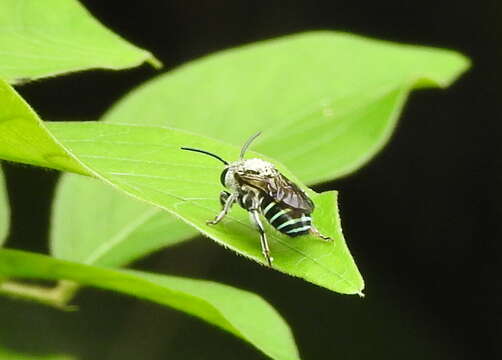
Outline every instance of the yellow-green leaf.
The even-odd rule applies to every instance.
[[[355,170],[368,161],[389,139],[411,88],[425,86],[447,86],[467,68],[468,60],[452,51],[378,41],[344,33],[326,32],[312,32],[263,42],[221,52],[201,59],[161,76],[133,91],[104,117],[105,122],[122,122],[176,127],[216,138],[240,146],[243,139],[257,130],[264,130],[263,135],[255,141],[255,149],[286,164],[293,173],[308,184],[330,180]],[[89,251],[101,241],[104,248],[111,238],[88,239],[77,234],[86,234],[87,223],[99,215],[102,220],[117,223],[119,219],[110,208],[111,202],[119,215],[121,206],[131,210],[135,205],[138,218],[154,216],[155,211],[104,187],[97,192],[95,202],[79,199],[86,179],[73,177],[72,181],[63,181],[58,190],[58,201],[55,205],[55,215],[52,242],[58,256],[83,261],[73,243],[86,243]],[[186,226],[184,231],[170,231],[173,226],[173,218],[158,216],[157,230],[171,236],[169,241],[163,236],[150,236],[147,228],[141,241],[146,250],[136,249],[139,256],[153,249],[149,244],[160,245],[157,239],[166,239],[165,245],[189,238],[197,234]],[[72,236],[58,236],[57,229],[69,227],[63,214],[75,211],[82,220],[73,224]],[[143,233],[141,224],[137,224],[135,233]],[[111,256],[122,256],[109,247]],[[73,203],[78,203],[83,206],[75,209]],[[121,218],[130,225],[128,216]]]
[[[1,0],[0,5],[0,41],[1,47],[0,78],[12,83],[21,82],[71,72],[97,68],[117,70],[137,66],[146,61],[150,62],[155,66],[160,66],[159,62],[147,51],[130,44],[109,30],[92,17],[86,9],[75,0]]]
[[[175,217],[168,214],[157,207],[131,198],[99,180],[74,174],[65,174],[58,184],[58,188],[53,207],[51,233],[51,254],[59,258],[83,263],[110,266],[120,266],[130,262],[146,254],[167,246],[173,245],[198,234],[196,230]]]
[[[160,275],[134,271],[116,270],[59,260],[46,256],[13,250],[0,249],[0,277],[48,279],[52,280],[61,279],[71,280],[89,286],[120,292],[171,307],[202,319],[229,332],[251,344],[273,359],[282,360],[298,360],[299,356],[289,327],[275,310],[260,297],[252,293],[224,285],[207,281],[187,279],[178,277]],[[0,294],[2,289],[0,282]]]
[[[333,179],[358,169],[373,157],[386,143],[393,131],[409,92],[414,88],[431,87],[447,87],[469,67],[469,60],[454,51],[382,41],[346,33],[327,31],[318,31],[287,36],[220,52],[197,60],[152,80],[131,92],[105,115],[104,120],[121,123],[149,124],[173,127],[220,139],[238,146],[246,136],[260,130],[265,133],[256,142],[255,150],[279,160],[308,185]]]
[[[257,233],[244,210],[235,207],[225,221],[215,226],[206,225],[206,221],[214,217],[220,210],[218,195],[222,188],[218,180],[222,167],[214,159],[179,150],[183,146],[202,148],[219,154],[227,159],[237,159],[239,151],[237,147],[177,130],[152,126],[126,125],[87,122],[83,123],[47,123],[49,129],[61,143],[98,177],[116,188],[144,201],[164,209],[223,245],[260,263],[264,263]],[[316,226],[327,235],[333,238],[334,242],[326,242],[312,236],[291,238],[267,227],[275,269],[297,276],[332,290],[349,294],[359,293],[363,287],[363,281],[349,253],[342,235],[336,202],[336,192],[320,194],[308,191],[317,208],[313,215]],[[279,169],[290,179],[295,179],[295,175],[276,162]],[[250,152],[249,156],[263,156]]]

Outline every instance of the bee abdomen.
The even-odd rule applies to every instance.
[[[262,213],[270,224],[279,231],[291,237],[307,234],[311,228],[311,219],[310,214],[306,213],[303,211],[289,207],[284,206],[269,199],[264,198],[261,204]]]

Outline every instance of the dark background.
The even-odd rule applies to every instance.
[[[317,29],[342,30],[388,40],[456,49],[473,59],[473,68],[448,90],[422,90],[412,94],[391,142],[373,161],[358,172],[316,190],[339,189],[345,236],[366,280],[366,298],[340,295],[257,265],[226,250],[207,239],[198,239],[153,255],[133,265],[137,268],[214,280],[256,292],[273,304],[291,325],[303,359],[468,359],[501,358],[501,221],[502,217],[500,141],[501,137],[500,89],[501,47],[500,7],[496,1],[459,2],[441,1],[122,1],[84,0],[84,4],[103,23],[132,42],[152,51],[169,69],[193,59],[221,49],[296,32]],[[74,301],[80,308],[79,312],[65,313],[32,304],[0,298],[0,322],[0,342],[12,348],[32,352],[58,352],[75,354],[81,359],[260,359],[264,356],[245,343],[201,321],[163,307],[116,294],[89,289],[82,291]],[[145,65],[135,70],[116,72],[93,71],[37,82],[18,89],[44,119],[96,119],[114,102],[137,85],[158,74]],[[8,246],[47,253],[48,212],[58,173],[30,167],[4,163],[11,197],[13,228]]]

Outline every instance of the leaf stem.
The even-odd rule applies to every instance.
[[[38,285],[29,284],[11,280],[0,279],[0,294],[2,294],[13,297],[36,302],[66,311],[75,310],[76,307],[67,305],[67,304],[73,297],[80,286],[74,282],[61,279],[55,287],[46,287]]]

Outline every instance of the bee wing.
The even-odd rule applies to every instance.
[[[283,175],[279,174],[278,176],[273,177],[271,181],[268,183],[269,187],[269,195],[277,201],[284,203],[294,208],[303,209],[310,213],[314,210],[314,204],[304,191],[299,188],[296,184],[292,182]]]
[[[277,202],[285,204],[293,208],[305,210],[307,212],[312,212],[314,208],[314,204],[304,191],[302,190],[295,184],[281,174],[271,177],[265,177],[247,174],[240,174],[239,176],[242,182],[261,190]]]

